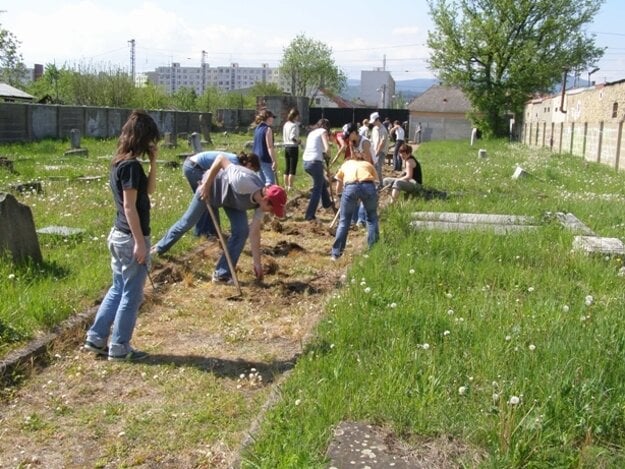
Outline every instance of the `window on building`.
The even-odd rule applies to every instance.
[[[616,118],[618,114],[618,102],[614,102],[613,104],[612,113],[612,118]]]

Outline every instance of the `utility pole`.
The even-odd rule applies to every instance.
[[[201,60],[202,86],[201,85],[202,94],[204,94],[206,87],[206,59],[207,53],[204,49],[201,52]]]
[[[134,85],[135,81],[136,61],[135,50],[135,41],[136,40],[132,39],[128,41],[130,45],[130,65],[131,77],[133,85]]]

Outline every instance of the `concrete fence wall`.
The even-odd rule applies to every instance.
[[[559,95],[535,100],[526,105],[520,141],[530,146],[548,148],[555,152],[571,154],[582,157],[587,161],[602,163],[618,170],[625,169],[625,136],[623,130],[625,115],[625,80],[581,89],[575,89],[566,93],[564,99]]]
[[[118,136],[122,127],[131,111],[130,109],[30,104],[18,103],[0,103],[0,142],[24,142],[49,138],[69,138],[71,129],[78,128],[83,136],[101,138],[114,138]],[[149,113],[157,123],[162,133],[169,132],[173,134],[197,132],[201,131],[200,119],[203,113],[166,110],[150,110]]]

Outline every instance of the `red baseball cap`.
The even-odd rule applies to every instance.
[[[270,203],[272,207],[272,211],[277,217],[282,218],[285,216],[285,207],[287,199],[287,195],[284,189],[277,185],[271,185],[266,188],[265,194]]]

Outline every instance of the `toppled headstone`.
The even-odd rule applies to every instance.
[[[582,251],[589,254],[592,253],[596,253],[604,255],[625,255],[625,245],[619,238],[613,238],[593,236],[575,236],[573,243],[573,250],[578,251]]]
[[[37,234],[60,236],[58,237],[69,238],[81,236],[84,232],[85,234],[85,229],[68,227],[64,226],[51,225],[37,230]]]
[[[42,256],[32,214],[30,207],[18,202],[13,195],[6,193],[0,193],[0,252],[4,251],[8,251],[15,263],[20,263],[30,259],[38,263],[42,262]]]
[[[70,150],[65,151],[64,154],[66,156],[84,156],[88,155],[88,150],[84,148],[81,148],[81,137],[79,129],[70,129],[70,143],[71,147]]]
[[[11,185],[10,188],[12,190],[21,193],[28,192],[35,193],[39,194],[43,192],[42,185],[40,181],[31,181],[33,182],[28,182],[17,184]]]
[[[83,182],[92,182],[99,181],[106,178],[104,177],[106,176],[99,175],[101,176],[81,176],[76,178],[76,180]]]
[[[515,232],[534,230],[538,228],[538,226],[532,225],[501,225],[485,223],[463,223],[428,221],[416,220],[409,223],[413,228],[418,229],[449,231],[487,230],[489,230],[497,234],[507,234]]]
[[[538,228],[533,218],[529,217],[512,215],[488,214],[458,213],[452,212],[416,212],[411,215],[417,220],[411,221],[411,226],[416,229],[438,230],[447,231],[488,230],[492,231],[496,234],[505,234],[522,231],[533,230]]]
[[[528,176],[529,174],[528,172],[524,170],[521,166],[517,166],[512,176],[512,179],[517,179]]]
[[[558,220],[563,226],[571,231],[579,233],[586,236],[595,236],[595,233],[587,226],[571,213],[556,212],[556,216]]]

